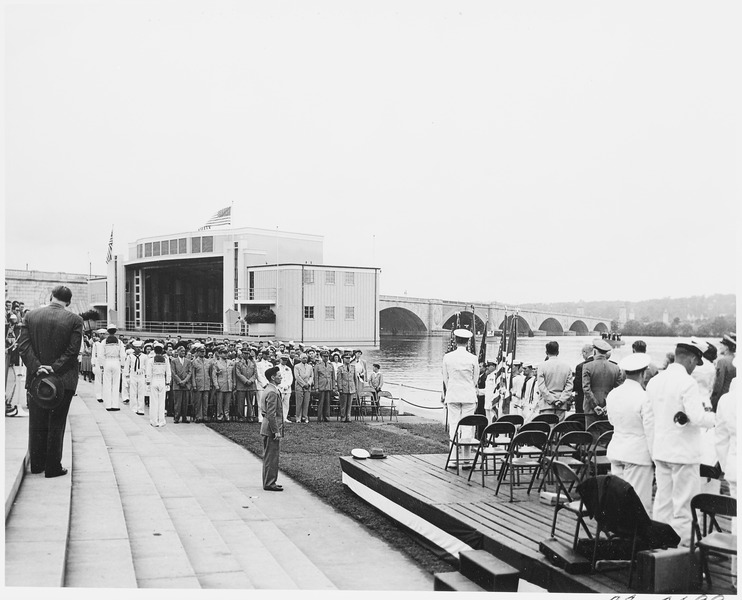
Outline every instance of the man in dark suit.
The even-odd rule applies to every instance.
[[[187,413],[188,403],[188,398],[190,393],[192,374],[192,363],[190,359],[186,357],[186,350],[184,346],[177,347],[177,356],[170,361],[172,377],[172,389],[174,408],[174,423],[178,424],[182,417],[183,423],[188,423]]]
[[[68,411],[78,383],[77,358],[82,341],[83,321],[80,316],[64,309],[70,305],[72,294],[67,286],[56,286],[52,292],[49,305],[31,311],[26,315],[19,341],[19,350],[28,373],[26,388],[30,389],[33,378],[54,373],[61,381],[64,387],[63,401],[54,409],[44,409],[37,405],[33,398],[29,398],[29,449],[31,473],[44,473],[47,478],[65,475],[68,471],[61,464],[63,439]]]
[[[263,459],[263,489],[269,491],[283,491],[283,487],[277,484],[280,439],[283,435],[284,426],[282,400],[283,395],[278,387],[281,383],[282,376],[278,367],[270,367],[265,372],[265,376],[268,382],[264,390],[263,400],[265,412],[260,431],[263,441],[264,452]]]
[[[581,353],[584,360],[575,367],[573,391],[574,391],[573,397],[575,410],[576,413],[583,413],[584,390],[582,384],[582,375],[584,364],[593,360],[593,349],[592,344],[587,344],[582,347]]]
[[[584,397],[583,404],[583,409],[586,414],[585,421],[586,428],[597,420],[606,419],[605,412],[605,399],[609,392],[623,383],[625,375],[618,365],[608,359],[612,348],[608,342],[602,339],[595,339],[593,343],[594,354],[593,361],[583,364],[582,383]]]

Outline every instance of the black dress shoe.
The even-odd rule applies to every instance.
[[[59,471],[51,473],[47,473],[45,476],[46,478],[50,478],[67,475],[68,471],[66,468],[63,468]]]
[[[268,486],[263,488],[264,490],[269,491],[273,491],[282,492],[283,490],[282,486],[276,485],[271,485],[273,486]]]
[[[121,409],[119,408],[115,407],[107,410],[115,411],[119,411]]]
[[[101,399],[97,399],[98,402],[101,403],[104,401]]]
[[[112,411],[115,409],[111,408],[106,408],[107,411]]]

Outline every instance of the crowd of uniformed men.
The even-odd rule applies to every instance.
[[[318,422],[329,421],[331,404],[339,409],[339,419],[349,422],[352,407],[360,405],[360,396],[366,393],[375,401],[384,384],[380,366],[374,363],[369,370],[361,350],[265,340],[252,343],[224,339],[220,341],[212,338],[187,340],[179,336],[161,340],[117,337],[115,324],[86,334],[81,349],[80,370],[84,379],[93,381],[97,399],[110,411],[120,410],[120,404],[131,404],[136,414],[145,415],[144,407],[149,405],[150,423],[157,427],[165,426],[165,416],[172,416],[175,423],[222,421],[262,422],[264,410],[261,406],[262,393],[268,384],[265,374],[267,369],[277,366],[282,374],[281,390],[284,419],[308,424],[310,404]]]
[[[661,365],[656,365],[647,353],[646,343],[637,339],[632,345],[633,353],[616,363],[610,359],[612,347],[608,340],[599,338],[582,348],[583,361],[573,369],[559,357],[559,344],[555,341],[546,342],[546,359],[538,364],[514,363],[511,389],[508,394],[498,393],[498,374],[495,363],[479,364],[477,358],[465,349],[472,332],[455,330],[457,349],[444,356],[443,375],[450,436],[454,436],[457,422],[466,414],[483,413],[491,423],[500,414],[519,413],[526,423],[539,414],[554,413],[563,421],[570,412],[583,413],[586,428],[597,421],[608,420],[613,427],[613,436],[606,450],[612,473],[630,483],[653,520],[671,524],[685,545],[689,544],[691,523],[690,500],[701,491],[719,493],[721,477],[729,483],[729,494],[736,498],[736,333],[725,334],[718,346],[695,338],[677,344],[674,353],[665,356]],[[463,461],[471,459],[465,448]]]

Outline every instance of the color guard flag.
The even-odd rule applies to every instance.
[[[482,339],[481,343],[478,357],[478,361],[480,364],[486,362],[486,338],[488,325],[488,321],[487,321],[482,335]]]
[[[106,264],[110,263],[110,262],[112,258],[113,238],[113,227],[112,229],[108,245],[106,260]]]
[[[501,401],[506,399],[509,392],[508,388],[507,357],[508,319],[506,314],[501,335],[501,343],[498,351],[495,374],[497,395]]]
[[[203,227],[199,228],[199,232],[201,230],[210,229],[211,227],[222,226],[231,224],[231,206],[219,210],[209,219]]]
[[[448,345],[445,352],[446,353],[456,350],[457,347],[455,339],[454,331],[460,327],[460,319],[459,317],[460,313],[456,313],[456,324],[452,326],[451,333]]]

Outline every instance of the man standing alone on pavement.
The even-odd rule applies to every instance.
[[[573,376],[571,367],[559,359],[559,346],[557,341],[551,341],[546,344],[546,350],[547,360],[539,367],[537,379],[539,394],[539,414],[556,414],[561,422],[564,418],[566,411],[569,407],[572,395],[573,383]]]
[[[605,399],[608,393],[623,382],[624,376],[617,364],[607,359],[612,348],[608,342],[602,339],[593,340],[594,360],[583,365],[582,382],[584,397],[585,426],[587,427],[596,421],[605,419]]]
[[[654,417],[654,436],[652,455],[655,465],[656,491],[653,507],[653,520],[669,523],[680,537],[682,545],[689,545],[691,526],[690,500],[700,492],[701,480],[699,476],[701,456],[701,428],[715,426],[715,415],[710,411],[705,411],[698,387],[691,374],[696,367],[702,364],[702,357],[706,347],[693,340],[688,343],[677,343],[674,362],[648,382],[646,392]]]
[[[264,390],[263,400],[265,408],[265,415],[261,425],[261,435],[263,439],[263,489],[269,491],[283,491],[283,487],[277,484],[280,444],[280,440],[283,436],[284,425],[282,401],[283,395],[279,388],[282,376],[279,367],[271,367],[265,371],[265,376],[268,382]]]
[[[19,351],[28,372],[26,386],[29,390],[35,378],[51,376],[51,382],[63,389],[61,402],[52,409],[42,407],[31,394],[29,401],[29,444],[30,466],[32,473],[45,472],[45,477],[50,478],[65,475],[68,471],[60,465],[67,414],[78,383],[77,357],[82,339],[83,321],[81,317],[64,309],[71,304],[72,292],[67,286],[58,286],[53,289],[49,305],[30,311],[25,318],[18,343]]]

